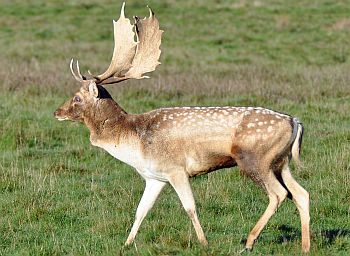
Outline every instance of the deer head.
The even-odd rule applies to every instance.
[[[76,72],[73,67],[74,62],[73,58],[70,63],[70,69],[73,76],[81,85],[81,88],[75,93],[73,97],[54,112],[55,117],[59,120],[84,121],[86,117],[91,116],[92,112],[96,113],[96,107],[100,106],[108,102],[116,107],[118,106],[112,99],[108,92],[104,89],[103,85],[118,83],[132,78],[136,79],[149,78],[143,74],[154,71],[159,64],[161,37],[163,31],[159,29],[159,24],[152,10],[148,6],[150,14],[148,18],[141,19],[135,16],[134,19],[135,23],[131,24],[130,20],[126,18],[124,13],[125,1],[122,6],[120,16],[117,22],[113,20],[114,32],[114,49],[111,62],[107,70],[103,73],[99,75],[92,75],[89,70],[87,75],[81,75],[78,61],[76,61]]]

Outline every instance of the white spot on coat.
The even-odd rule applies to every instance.
[[[253,123],[248,123],[247,127],[250,128],[256,127],[255,126],[255,124]]]

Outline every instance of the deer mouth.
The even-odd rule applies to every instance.
[[[55,115],[55,117],[58,121],[62,121],[69,120],[68,117],[61,116]]]
[[[69,119],[66,117],[56,117],[58,121],[64,121]]]
[[[54,117],[59,121],[64,121],[70,119],[66,116],[62,116],[61,113],[62,111],[59,109],[54,112]]]

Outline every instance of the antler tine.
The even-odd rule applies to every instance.
[[[123,2],[121,10],[120,15],[121,18],[125,18],[125,2]]]
[[[78,60],[76,61],[77,71],[79,76],[82,80],[86,80],[85,76],[81,74],[79,66],[79,64]]]
[[[147,7],[149,10],[149,17],[150,19],[153,15],[154,17],[154,12],[153,11],[149,6],[148,4]]]
[[[73,64],[74,60],[73,57],[70,62],[70,70],[73,76],[78,82],[82,82],[84,80],[80,72],[78,61],[77,62],[77,66],[78,76],[75,72],[73,68]]]

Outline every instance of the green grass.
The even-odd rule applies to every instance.
[[[248,233],[267,206],[268,200],[264,192],[249,180],[241,176],[237,168],[223,170],[193,179],[192,183],[201,222],[211,246],[206,250],[198,244],[194,231],[173,190],[169,187],[161,194],[160,198],[141,226],[135,245],[127,248],[122,247],[132,224],[137,205],[143,191],[143,181],[131,168],[114,159],[105,152],[90,145],[87,128],[79,124],[57,122],[51,113],[78,88],[68,71],[68,64],[71,57],[79,58],[83,69],[100,72],[107,67],[112,50],[112,18],[117,18],[120,6],[118,1],[33,1],[3,1],[0,6],[0,199],[0,255],[136,255],[233,255],[242,249]],[[163,38],[161,64],[148,80],[127,82],[122,86],[110,86],[109,90],[114,97],[128,112],[139,113],[163,106],[192,105],[246,105],[262,106],[289,113],[300,118],[306,127],[302,154],[304,169],[293,168],[294,177],[311,193],[312,255],[348,255],[350,251],[350,51],[350,6],[348,1],[200,1],[196,0],[168,1],[128,1],[126,8],[127,15],[147,15],[145,5],[149,4],[155,11],[165,32]],[[257,242],[252,255],[300,255],[300,217],[291,201],[286,201],[265,228]]]

